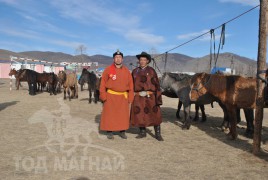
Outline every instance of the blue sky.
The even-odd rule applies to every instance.
[[[72,55],[76,55],[78,46],[83,45],[87,47],[86,54],[90,55],[101,54],[111,56],[118,48],[126,55],[136,55],[142,51],[163,53],[190,39],[218,26],[249,9],[259,4],[259,0],[199,0],[195,1],[183,0],[37,0],[0,0],[0,22],[1,26],[0,31],[0,49],[5,49],[17,52],[34,50],[43,51],[64,52]],[[259,7],[226,25],[226,41],[222,52],[229,52],[255,59],[257,58]],[[175,49],[170,53],[179,53],[194,57],[201,57],[209,54],[210,42],[210,36],[208,35],[179,48]],[[216,35],[216,43],[218,43],[220,33],[220,29],[215,31]]]

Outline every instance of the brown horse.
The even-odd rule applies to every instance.
[[[214,74],[198,73],[192,78],[191,82],[191,86],[190,97],[191,101],[197,101],[204,96],[210,95],[218,99],[226,108],[228,115],[230,119],[230,134],[232,139],[236,139],[237,137],[236,124],[237,126],[237,108],[253,109],[257,106],[255,101],[256,97],[256,78],[247,78],[245,77],[232,75],[226,76]]]
[[[78,89],[77,78],[75,73],[66,74],[64,71],[60,71],[58,74],[58,77],[61,84],[63,85],[64,89],[64,99],[66,99],[66,89],[69,97],[69,100],[71,100],[71,98],[78,98]],[[70,88],[72,90],[72,94],[70,97]]]
[[[25,82],[27,81],[26,76],[21,76],[23,77],[19,78],[21,73],[24,71],[21,69],[17,71],[18,70],[14,70],[16,69],[14,68],[10,70],[9,75],[10,76],[14,75],[16,79],[16,83],[15,84],[17,88],[15,89],[19,90],[19,86],[23,87],[22,86],[20,82],[22,81],[26,81]]]
[[[53,73],[49,73],[43,72],[45,73],[37,73],[37,83],[39,84],[38,87],[38,92],[40,87],[42,93],[42,91],[44,86],[48,83],[48,92],[49,92],[51,96],[53,92],[54,95],[56,95],[56,89],[55,87],[57,83],[57,78],[55,74]]]

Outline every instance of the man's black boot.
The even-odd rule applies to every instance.
[[[114,137],[112,131],[107,131],[107,138],[110,139],[114,139]]]
[[[138,135],[138,136],[135,137],[138,139],[145,138],[146,136],[146,129],[147,128],[143,127],[138,128],[140,129],[140,131]]]
[[[122,131],[121,130],[119,136],[123,139],[127,139],[127,137],[125,133],[125,130]]]
[[[164,140],[161,135],[161,129],[159,124],[158,126],[154,126],[155,134],[155,138],[159,141],[164,141]]]

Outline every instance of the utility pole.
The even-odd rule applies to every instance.
[[[261,72],[266,69],[266,61],[267,41],[267,30],[268,10],[268,0],[260,0],[260,4],[259,23],[259,37],[258,48],[257,69],[257,74],[260,73],[259,76],[264,79],[265,79],[265,73]],[[256,104],[255,119],[255,123],[253,141],[253,154],[256,155],[260,152],[261,138],[261,134],[263,117],[264,97],[263,98],[264,92],[264,88],[265,84],[263,83],[261,79],[257,79],[257,91]]]
[[[231,74],[234,75],[234,63],[233,56],[232,54],[231,65],[230,66],[231,70]]]

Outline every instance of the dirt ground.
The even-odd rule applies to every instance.
[[[95,104],[88,104],[88,91],[79,92],[79,98],[77,99],[63,101],[63,93],[51,96],[45,92],[32,97],[28,95],[27,85],[23,82],[23,86],[19,91],[15,90],[9,91],[9,80],[0,78],[0,156],[0,179],[56,179],[132,179],[268,179],[268,110],[265,108],[262,135],[262,152],[259,157],[251,154],[253,140],[243,137],[246,125],[244,116],[242,114],[242,121],[238,126],[238,139],[233,141],[227,139],[226,135],[219,127],[222,121],[223,113],[215,102],[213,108],[206,106],[207,122],[195,122],[189,130],[181,130],[181,121],[175,118],[177,100],[163,97],[163,104],[162,108],[163,122],[161,126],[164,142],[158,142],[154,137],[154,131],[152,127],[147,128],[147,139],[135,139],[138,132],[136,128],[130,128],[127,132],[128,140],[123,140],[116,134],[114,140],[108,140],[103,132],[99,132],[98,128],[102,106],[101,103]]]

